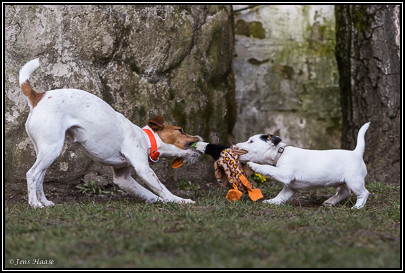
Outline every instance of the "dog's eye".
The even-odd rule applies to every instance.
[[[178,131],[182,134],[184,134],[183,129],[178,129]]]
[[[251,140],[248,142],[249,144],[253,143],[253,140]]]

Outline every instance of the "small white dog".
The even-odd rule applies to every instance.
[[[184,199],[174,195],[160,182],[148,163],[148,154],[151,159],[157,160],[158,156],[182,158],[189,162],[197,159],[200,154],[190,147],[191,143],[202,140],[199,136],[191,136],[183,133],[182,128],[164,123],[163,117],[158,116],[148,121],[147,126],[142,129],[131,122],[98,97],[82,90],[72,89],[59,89],[39,93],[33,90],[29,82],[30,75],[39,67],[39,59],[34,59],[25,64],[20,70],[19,79],[20,86],[25,96],[27,96],[30,111],[26,124],[26,130],[34,146],[37,157],[36,161],[32,167],[27,173],[28,201],[30,206],[35,207],[53,206],[53,202],[47,200],[43,190],[43,182],[46,170],[61,153],[65,138],[65,133],[69,133],[84,149],[90,158],[101,163],[112,166],[114,183],[133,194],[149,202],[157,201],[183,203],[195,203],[189,199]],[[131,165],[138,175],[154,193],[141,186],[131,176]]]
[[[310,150],[287,146],[281,142],[281,138],[273,135],[257,135],[250,137],[248,141],[236,144],[237,148],[249,151],[238,159],[245,162],[249,161],[248,166],[254,171],[263,175],[272,177],[285,184],[284,188],[275,198],[263,201],[272,204],[283,204],[292,197],[296,190],[314,187],[336,187],[336,194],[324,202],[324,205],[331,206],[336,204],[350,195],[351,191],[357,196],[357,202],[351,209],[359,209],[363,207],[367,200],[369,193],[365,186],[364,180],[367,174],[367,169],[362,157],[364,152],[365,146],[364,136],[368,128],[370,123],[366,123],[360,128],[357,139],[357,146],[353,151],[345,150]],[[274,166],[269,165],[276,159]]]

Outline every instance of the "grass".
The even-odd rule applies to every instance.
[[[245,195],[239,202],[231,203],[225,200],[226,190],[218,189],[203,192],[197,187],[191,187],[189,194],[198,202],[194,205],[164,204],[147,204],[131,199],[59,204],[52,208],[32,209],[26,204],[10,204],[5,209],[5,267],[9,269],[26,268],[252,268],[401,268],[400,231],[400,186],[373,183],[367,186],[371,194],[365,208],[361,210],[350,210],[356,201],[354,195],[333,208],[321,206],[322,202],[334,193],[333,189],[321,189],[299,193],[289,205],[277,206],[250,201]],[[268,183],[261,187],[266,198],[275,196],[281,188],[280,183]]]

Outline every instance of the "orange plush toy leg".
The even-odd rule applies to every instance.
[[[252,189],[250,184],[249,182],[244,175],[240,175],[239,178],[245,187],[247,188],[248,194],[252,201],[256,201],[261,198],[263,198],[263,196],[260,189]]]
[[[226,196],[226,200],[227,199],[230,201],[239,201],[240,197],[241,199],[242,194],[243,193],[238,190],[236,185],[234,183],[233,185],[234,189],[229,190]]]

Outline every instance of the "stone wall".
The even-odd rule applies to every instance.
[[[335,29],[334,6],[302,5],[261,5],[238,12],[235,16],[235,55],[233,63],[236,85],[237,120],[233,131],[237,141],[244,141],[251,135],[261,133],[275,133],[280,135],[286,143],[302,147],[317,149],[340,148],[341,130],[341,117],[339,79],[334,50],[335,46]],[[236,10],[247,7],[240,5],[232,7]]]
[[[18,85],[18,71],[25,62],[37,57],[41,58],[41,67],[32,75],[31,83],[37,92],[67,87],[85,90],[98,96],[139,126],[144,126],[147,120],[155,115],[163,115],[168,123],[181,125],[187,133],[200,135],[208,141],[226,143],[234,122],[234,85],[231,73],[234,40],[232,11],[230,6],[166,5],[162,6],[88,5],[5,5],[5,171],[6,185],[18,180],[25,180],[25,174],[35,161],[35,152],[24,127],[29,110],[27,103]],[[78,146],[68,139],[61,155],[48,170],[45,180],[64,181],[78,180],[90,171],[111,177],[109,168],[102,167],[88,159]],[[208,181],[213,178],[212,160],[204,157],[199,163],[174,170],[169,169],[169,161],[163,160],[153,167],[164,182],[183,180],[197,181]]]

